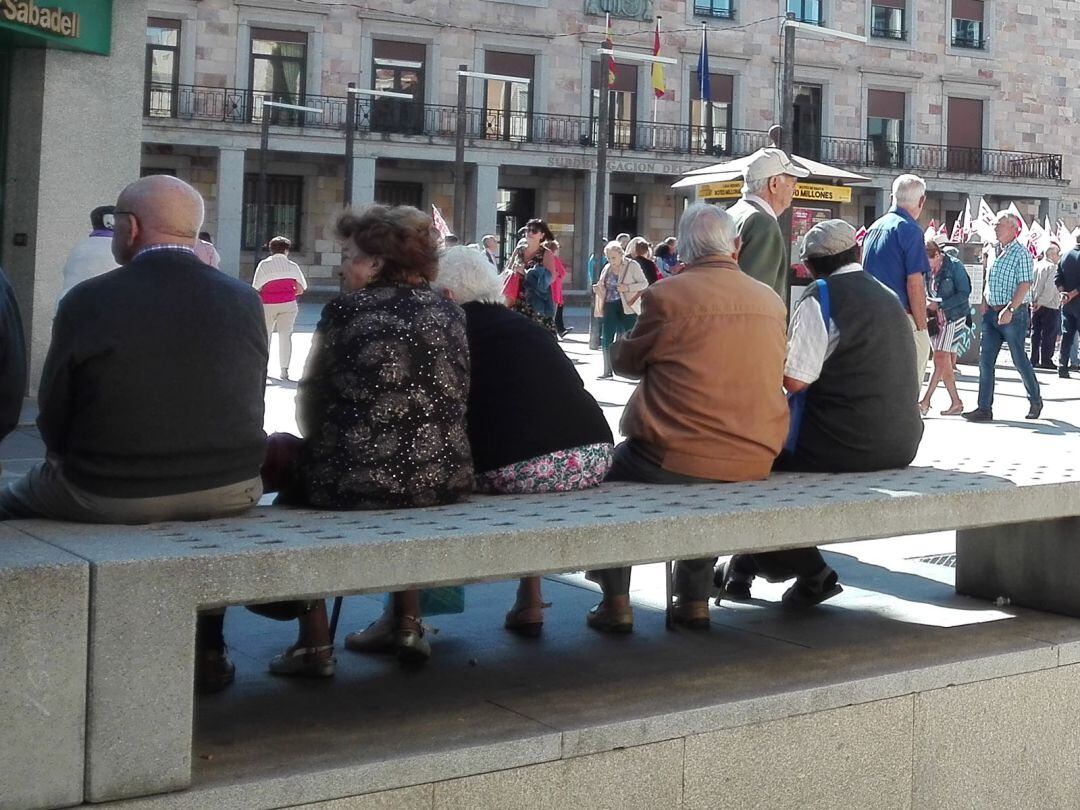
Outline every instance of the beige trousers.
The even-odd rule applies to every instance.
[[[276,304],[263,304],[265,320],[269,342],[276,326],[279,337],[279,355],[280,367],[283,372],[288,371],[291,359],[292,347],[292,334],[298,312],[298,302],[294,301]]]
[[[932,353],[931,339],[927,330],[917,330],[913,316],[908,314],[909,321],[911,324],[916,352],[916,371],[918,386],[917,390],[921,396],[921,393],[924,381],[926,365]]]
[[[177,520],[181,521],[202,520],[238,514],[256,505],[262,494],[261,477],[207,490],[148,498],[115,498],[90,493],[76,486],[65,477],[62,464],[58,459],[49,458],[33,467],[21,478],[0,490],[0,519],[43,518],[84,523],[126,524],[132,525]]]

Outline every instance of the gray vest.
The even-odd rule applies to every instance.
[[[794,463],[800,469],[827,471],[868,471],[908,466],[916,454],[924,428],[916,405],[919,393],[915,381],[915,350],[910,323],[896,295],[866,272],[840,274],[827,279],[832,317],[839,332],[839,343],[824,364],[820,378],[809,387]],[[816,286],[809,293],[816,296]]]

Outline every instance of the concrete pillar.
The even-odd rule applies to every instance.
[[[463,241],[472,242],[478,242],[483,235],[496,233],[496,229],[499,180],[499,165],[478,164],[473,174],[475,181],[475,198],[473,224],[473,228],[468,239],[463,236]]]
[[[375,188],[376,158],[355,156],[353,160],[353,205],[357,206],[369,204],[375,201]]]
[[[591,285],[587,275],[589,258],[595,249],[596,236],[593,232],[593,216],[596,185],[596,170],[585,170],[581,190],[581,202],[575,217],[576,233],[583,235],[578,244],[578,259],[575,266],[582,268],[581,275],[575,273],[573,281],[573,289],[586,289]],[[598,266],[594,272],[598,273],[600,268]]]
[[[62,285],[60,272],[72,247],[90,231],[89,212],[98,205],[113,203],[124,186],[140,178],[146,0],[128,0],[113,7],[111,55],[104,56],[54,49],[17,51],[13,57],[9,116],[3,263],[16,290],[27,334],[31,394],[35,393],[50,340],[52,318]],[[87,103],[88,99],[100,99],[107,87],[107,103]]]
[[[245,149],[223,148],[219,150],[217,177],[217,219],[215,237],[215,245],[221,257],[221,270],[234,277],[240,277],[240,257],[242,246],[242,223],[243,193],[245,169]]]

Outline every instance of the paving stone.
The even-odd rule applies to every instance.
[[[86,665],[89,593],[89,567],[86,562],[56,548],[30,538],[9,527],[0,526],[0,719],[0,810],[33,810],[78,804],[83,800],[84,744],[86,712]]]
[[[428,810],[432,809],[433,793],[433,785],[423,785],[413,787],[315,803],[295,806],[292,810]]]
[[[484,808],[503,810],[562,810],[569,808],[596,808],[600,810],[650,810],[679,807],[682,801],[683,740],[665,742],[582,757],[574,757],[545,764],[437,783],[434,794],[434,807],[438,810],[480,810]]]
[[[689,810],[714,810],[718,807],[752,807],[800,810],[806,807],[844,807],[905,808],[910,807],[912,700],[910,696],[814,713],[686,738],[684,809]]]
[[[913,807],[982,808],[1052,808],[1075,807],[1080,790],[1080,722],[1080,666],[1073,665],[1045,671],[949,687],[915,696],[914,784]]]

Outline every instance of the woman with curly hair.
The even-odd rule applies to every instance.
[[[297,394],[297,421],[304,438],[286,437],[299,447],[279,478],[279,502],[328,509],[386,509],[432,506],[465,499],[473,488],[473,468],[465,420],[470,370],[463,310],[429,288],[438,268],[438,249],[430,217],[413,207],[373,205],[340,215],[335,228],[343,253],[341,272],[346,292],[326,305],[315,333],[311,351]],[[324,600],[293,605],[300,618],[300,639],[270,663],[273,674],[321,677],[332,675],[335,667]],[[420,621],[418,593],[395,594],[393,646],[404,663],[423,662],[431,653]],[[262,613],[291,618],[281,604]],[[271,436],[271,459],[280,438]]]

